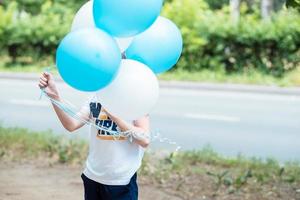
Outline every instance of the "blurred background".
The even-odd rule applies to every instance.
[[[299,79],[296,73],[299,62],[299,14],[296,10],[286,9],[284,0],[217,0],[181,0],[175,1],[167,0],[161,13],[175,22],[182,31],[184,39],[184,50],[181,60],[171,73],[162,76],[169,79],[179,79],[201,81],[223,81],[288,85],[295,85],[300,83]],[[55,51],[61,39],[69,32],[73,18],[77,11],[85,1],[62,0],[52,1],[36,0],[1,1],[0,19],[1,70],[14,70],[20,67],[27,71],[53,64]]]
[[[173,145],[157,141],[152,143],[141,170],[141,183],[145,185],[141,199],[150,199],[151,194],[160,199],[300,199],[300,55],[300,2],[296,0],[219,0],[165,0],[162,15],[174,21],[181,30],[184,42],[184,49],[180,60],[171,71],[159,75],[161,87],[161,95],[157,106],[151,115],[152,130],[175,142]],[[40,92],[37,86],[39,74],[49,66],[51,72],[55,74],[59,90],[63,97],[79,108],[84,102],[88,95],[74,90],[63,82],[55,69],[55,51],[60,41],[69,31],[76,12],[87,1],[81,0],[0,0],[0,119],[1,123],[0,136],[0,171],[0,178],[7,181],[16,178],[10,186],[0,182],[0,199],[39,199],[41,194],[47,194],[47,199],[81,198],[80,193],[75,196],[65,196],[64,190],[53,189],[52,193],[48,191],[42,179],[33,183],[26,189],[15,191],[29,177],[17,178],[18,173],[35,176],[42,171],[34,160],[38,157],[47,157],[47,172],[49,176],[59,173],[48,165],[82,163],[86,155],[87,147],[85,140],[88,136],[88,126],[70,135],[62,127],[46,99],[39,100]],[[73,174],[61,174],[73,181],[59,183],[62,187],[69,186],[71,191],[80,186],[78,177]],[[24,159],[34,163],[19,167],[8,167],[16,166],[15,161]],[[159,152],[165,152],[157,161],[149,154],[155,154]],[[42,192],[33,192],[32,185],[39,185]],[[55,188],[55,176],[47,183]],[[181,152],[173,152],[180,145]]]

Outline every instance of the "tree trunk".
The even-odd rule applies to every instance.
[[[272,11],[273,11],[273,0],[262,0],[261,3],[261,15],[263,19],[269,19],[270,16]]]
[[[240,13],[240,0],[230,0],[230,1],[231,17],[234,23],[237,23],[239,21]]]

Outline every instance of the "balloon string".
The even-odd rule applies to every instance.
[[[45,67],[43,71],[46,72],[48,72],[49,73],[51,69],[55,68],[55,66],[53,65],[51,66]],[[39,99],[40,101],[43,95],[43,91],[45,94],[45,88],[41,88],[40,97],[39,95]]]
[[[41,99],[43,95],[48,99],[55,105],[60,109],[70,116],[74,118],[79,121],[83,122],[85,124],[90,125],[98,129],[98,130],[102,130],[108,132],[114,136],[115,136],[121,133],[121,132],[113,131],[108,129],[104,127],[99,126],[92,123],[79,116],[79,114],[80,112],[73,111],[71,107],[75,108],[75,106],[73,106],[69,103],[64,103],[56,100],[52,98],[45,92],[45,88],[41,88],[40,98],[38,99]],[[49,73],[51,69],[55,68],[55,66],[47,66],[49,67],[45,67],[43,71]],[[128,133],[128,132],[122,132],[123,135],[129,134]]]
[[[148,133],[136,132],[130,130],[122,132],[123,131],[114,131],[106,127],[92,123],[91,121],[86,119],[82,116],[80,111],[75,111],[78,110],[75,106],[70,103],[65,101],[66,100],[58,101],[56,100],[51,97],[45,92],[45,88],[41,89],[40,99],[44,96],[49,100],[61,110],[65,112],[66,114],[83,123],[87,125],[89,125],[97,129],[98,130],[104,131],[108,133],[112,136],[114,140],[118,140],[120,137],[124,137],[128,138],[130,142],[132,142],[134,138],[141,139],[145,138],[150,140],[151,142],[158,141],[161,143],[166,143],[173,146],[176,146],[175,152],[179,151],[182,148],[177,143],[169,139],[170,138],[163,137],[159,131],[152,132]],[[45,69],[46,72],[50,72],[48,71],[53,67],[51,66]]]
[[[41,90],[42,94],[48,99],[55,105],[60,109],[70,116],[79,121],[80,121],[85,124],[90,125],[100,130],[108,132],[113,136],[127,136],[130,131],[121,132],[119,131],[114,131],[102,126],[97,125],[85,119],[81,116],[79,115],[81,114],[79,110],[79,112],[74,111],[71,107],[71,106],[64,102],[61,102],[54,99],[47,95],[45,91]]]

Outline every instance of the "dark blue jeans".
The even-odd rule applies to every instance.
[[[88,178],[83,174],[81,176],[84,186],[84,194],[85,200],[137,200],[138,198],[138,188],[136,180],[137,178],[137,174],[134,174],[129,183],[130,184],[117,186],[113,185],[105,185],[94,181]]]

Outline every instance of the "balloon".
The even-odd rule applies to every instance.
[[[93,1],[88,1],[82,6],[76,14],[73,20],[71,28],[71,31],[74,31],[79,29],[88,28],[95,28],[95,24],[93,19],[93,15],[92,11],[93,7]]]
[[[163,0],[94,0],[93,11],[94,19],[97,27],[104,30],[110,34],[116,37],[128,37],[136,35],[144,31],[151,26],[157,17],[158,17],[162,7]]]
[[[119,72],[115,79],[106,87],[96,93],[99,99],[99,100],[105,109],[109,112],[121,118],[128,120],[134,120],[147,114],[153,109],[158,99],[159,93],[159,86],[158,81],[154,73],[145,65],[139,62],[133,60],[127,59],[122,60]]]
[[[115,40],[106,33],[96,28],[92,29],[81,29],[70,33],[61,41],[56,54],[56,61],[59,73],[67,84],[81,91],[96,91],[108,85],[115,77],[119,68],[121,60],[121,54],[115,41]]]
[[[93,0],[86,2],[79,10],[76,14],[73,21],[71,29],[71,31],[74,31],[79,29],[88,28],[96,28],[93,17]],[[133,39],[132,37],[124,38],[116,38],[115,36],[115,39],[121,51],[122,52],[123,52],[128,48],[131,43]]]
[[[174,66],[177,62],[181,54],[182,50],[183,43],[181,34],[179,30],[175,24],[171,21],[163,17],[159,17],[152,26],[144,32],[139,35],[135,37],[133,41],[126,51],[127,58],[139,61],[145,64],[151,68],[155,73],[160,73],[168,70]]]

